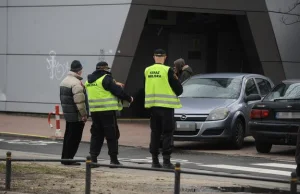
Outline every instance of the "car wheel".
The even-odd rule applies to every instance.
[[[244,141],[244,131],[245,133],[244,125],[243,121],[239,118],[237,119],[236,119],[233,129],[232,144],[235,149],[241,149],[243,147]]]
[[[270,143],[262,143],[264,142],[255,141],[255,144],[257,152],[262,153],[269,153],[272,147],[272,144]]]

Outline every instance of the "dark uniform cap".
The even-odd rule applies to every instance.
[[[106,62],[104,61],[102,61],[98,63],[97,62],[96,69],[110,69],[110,68]]]
[[[161,49],[156,49],[154,52],[154,56],[166,56],[166,54],[165,50]]]
[[[81,63],[79,62],[81,61],[75,60],[71,63],[70,70],[74,72],[78,72],[82,70],[82,68],[83,68]]]

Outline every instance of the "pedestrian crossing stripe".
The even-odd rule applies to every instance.
[[[227,170],[233,170],[237,171],[254,173],[267,174],[277,175],[284,176],[291,176],[291,172],[296,169],[296,165],[292,164],[293,163],[288,164],[284,163],[247,163],[246,166],[231,165],[221,164],[207,164],[191,162],[187,160],[183,159],[172,159],[170,160],[174,163],[179,162],[183,166],[189,164],[195,165],[201,167],[207,168],[211,168]],[[143,159],[119,158],[119,160],[126,162],[141,163],[145,163],[150,164],[152,163],[152,159],[151,157],[147,157]]]
[[[214,168],[223,169],[232,170],[248,172],[260,173],[265,174],[269,174],[285,176],[291,176],[291,172],[289,171],[275,170],[271,169],[257,168],[241,166],[230,165],[218,164],[216,165],[199,165],[197,166],[204,167]]]
[[[255,163],[251,165],[263,166],[270,167],[285,168],[292,169],[296,169],[297,165],[288,164],[274,163]]]

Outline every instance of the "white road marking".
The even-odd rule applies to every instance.
[[[151,164],[152,162],[152,157],[147,157],[144,159],[140,159],[124,158],[119,158],[120,161],[132,162],[137,163],[147,163]],[[174,159],[176,158],[172,159],[171,158],[171,162],[175,163],[178,162],[182,165],[185,164],[190,164],[201,165],[202,163],[189,162],[188,160],[178,159]],[[163,162],[163,160],[161,157],[159,158],[160,162]]]
[[[292,169],[296,169],[297,165],[288,164],[276,163],[254,163],[251,165],[263,166],[270,167],[285,168]]]
[[[220,165],[199,165],[197,166],[204,167],[216,168],[223,169],[234,170],[241,171],[252,172],[257,173],[270,174],[286,176],[291,176],[291,172],[289,171],[274,170],[259,168],[246,167],[242,166],[228,165],[218,164]]]
[[[31,145],[41,145],[56,144],[62,144],[61,142],[51,141],[44,141],[38,140],[40,141],[26,140],[15,139],[13,140],[6,140],[0,139],[1,142],[3,142],[11,144],[16,144]]]

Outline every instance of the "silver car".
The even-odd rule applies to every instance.
[[[174,141],[197,141],[210,142],[214,140],[220,141],[221,140],[229,141],[235,149],[242,149],[244,142],[244,137],[249,136],[249,131],[247,126],[250,116],[251,109],[254,104],[262,99],[274,86],[273,82],[268,78],[264,76],[255,74],[231,73],[215,73],[213,74],[195,75],[183,83],[183,92],[180,98],[182,105],[182,109],[175,109],[175,124]]]

